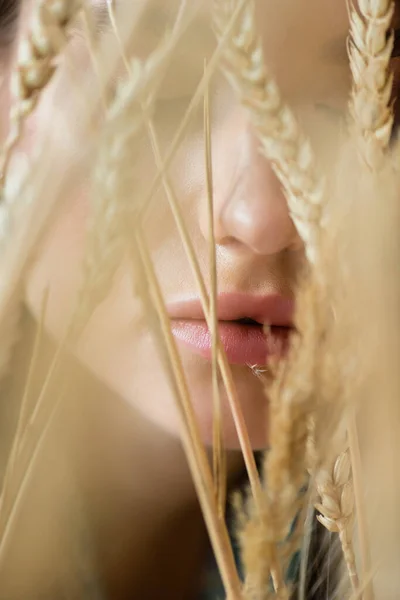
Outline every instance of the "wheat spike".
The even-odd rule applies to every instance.
[[[302,134],[291,110],[283,102],[277,85],[269,73],[265,63],[261,41],[256,34],[254,1],[250,0],[238,22],[238,26],[226,46],[223,68],[228,79],[238,92],[242,102],[247,108],[261,143],[261,151],[271,163],[284,188],[291,217],[305,245],[307,256],[311,262],[315,262],[318,248],[318,234],[324,197],[324,184],[315,170],[315,159],[309,142]],[[215,27],[218,38],[223,34],[230,15],[236,6],[236,0],[215,0]]]
[[[351,470],[351,463],[348,449],[336,459],[332,465],[319,471],[316,476],[316,484],[318,493],[321,501],[315,505],[317,510],[322,514],[316,516],[320,522],[328,531],[339,534],[343,552],[353,590],[357,591],[359,585],[353,544],[354,502],[354,497]]]
[[[392,93],[393,77],[389,67],[394,41],[393,33],[387,35],[394,15],[395,2],[391,0],[358,0],[359,13],[353,5],[350,11],[350,26],[349,53],[350,63],[353,79],[353,86],[350,104],[350,110],[361,155],[370,167],[376,166],[381,162],[391,136],[393,125],[393,111],[390,102]]]
[[[56,64],[55,59],[64,47],[67,41],[67,30],[71,22],[76,16],[82,6],[82,0],[38,0],[33,10],[32,24],[28,36],[23,39],[20,44],[16,69],[12,76],[12,94],[13,100],[10,117],[10,130],[0,158],[0,173],[4,183],[12,151],[18,142],[21,136],[25,119],[30,115],[36,106],[41,93],[53,76],[56,70]]]
[[[257,596],[255,590],[267,590],[271,575],[276,592],[283,597],[290,593],[290,586],[286,580],[288,565],[293,555],[299,550],[304,523],[304,507],[307,497],[304,491],[307,480],[307,461],[310,420],[315,404],[315,397],[317,354],[320,331],[314,315],[317,297],[312,286],[308,285],[303,287],[299,296],[298,326],[301,336],[293,339],[291,355],[287,362],[278,365],[272,385],[265,388],[269,403],[269,449],[266,453],[263,466],[264,476],[264,485],[261,509],[255,510],[252,501],[247,502],[248,516],[239,515],[240,521],[239,537],[241,542],[243,563],[245,568],[248,598],[268,598],[262,595]],[[257,557],[262,555],[263,561]]]

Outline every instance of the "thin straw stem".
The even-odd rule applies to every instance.
[[[162,179],[169,167],[182,140],[183,136],[190,121],[191,116],[204,96],[205,91],[214,73],[223,53],[225,45],[228,42],[236,24],[236,22],[249,0],[241,0],[233,13],[224,33],[221,37],[204,73],[202,78],[193,96],[181,122],[170,145],[169,150],[164,158],[157,174],[152,184],[149,192],[145,197],[139,209],[137,224],[138,227],[149,208]]]
[[[35,466],[47,434],[53,422],[56,413],[62,399],[61,394],[52,407],[49,415],[32,452],[29,457],[28,463],[23,475],[22,479],[17,489],[15,499],[11,507],[10,512],[6,521],[3,532],[0,536],[0,569],[3,562],[12,534],[22,503],[25,494],[28,486]]]
[[[219,343],[218,330],[217,302],[218,286],[217,275],[216,246],[214,224],[214,206],[212,160],[210,110],[210,102],[209,87],[207,87],[204,99],[205,156],[206,174],[209,246],[210,296],[210,312],[212,347],[212,377],[213,399],[213,458],[214,478],[220,517],[223,519],[226,493],[226,471],[225,456],[223,444],[223,428],[221,404],[221,398],[218,379],[218,347]]]
[[[36,367],[43,335],[45,316],[48,303],[49,289],[47,288],[43,298],[42,303],[40,318],[35,337],[34,345],[28,371],[27,379],[25,385],[18,418],[17,426],[4,478],[3,489],[0,499],[0,511],[6,510],[6,497],[8,493],[12,475],[15,470],[15,465],[26,425],[27,424],[29,400],[29,393]]]
[[[210,330],[212,326],[210,314],[208,293],[192,241],[186,227],[183,213],[171,183],[162,165],[157,136],[152,122],[149,119],[147,125],[152,144],[157,166],[159,168],[169,204],[177,226],[180,236],[197,284],[200,298],[206,321]],[[218,361],[230,406],[246,468],[253,496],[258,505],[260,505],[262,494],[262,490],[255,460],[239,399],[228,361],[223,347],[219,343],[218,350]]]
[[[24,452],[29,439],[29,433],[34,427],[44,406],[47,391],[57,371],[70,332],[70,328],[68,328],[57,349],[51,363],[41,390],[31,416],[22,433],[18,449],[21,454]],[[19,502],[18,492],[11,508],[10,514],[6,513],[7,506],[0,505],[0,542],[3,537],[1,531],[7,529],[9,520],[16,509],[14,505]],[[51,409],[49,415],[45,417],[43,429],[47,427],[47,425],[53,414]],[[26,468],[21,475],[22,479],[18,486],[18,490],[22,486],[24,481],[27,476]],[[32,456],[36,451],[37,445],[40,441],[42,433],[40,434],[38,440],[33,442]],[[3,493],[5,498],[7,491],[4,489]],[[11,480],[7,483],[11,486]],[[18,454],[15,454],[16,458],[18,458]],[[31,462],[29,460],[28,467]]]
[[[214,498],[212,475],[191,401],[190,394],[177,346],[171,330],[170,321],[160,287],[146,243],[139,229],[135,234],[135,241],[143,266],[153,301],[158,314],[165,344],[176,386],[176,395],[177,405],[183,424],[182,440],[203,513],[225,589],[229,599],[234,600],[241,600],[241,585],[237,572],[233,553],[225,523],[218,517],[218,509]]]
[[[372,572],[372,564],[367,529],[367,521],[364,504],[362,479],[362,464],[360,452],[356,420],[353,408],[352,413],[349,418],[348,429],[347,428],[350,455],[352,467],[353,489],[357,520],[357,529],[360,547],[361,557],[361,580],[364,586],[363,600],[373,600],[373,580],[367,576]]]
[[[226,466],[222,443],[221,403],[218,379],[217,361],[218,357],[218,325],[216,308],[217,298],[217,280],[213,216],[212,171],[211,150],[210,135],[209,113],[205,99],[206,162],[206,168],[208,199],[209,218],[210,241],[210,266],[212,297],[211,303],[214,314],[212,316],[213,325],[211,332],[213,340],[212,345],[212,373],[214,405],[216,409],[213,450],[214,475],[220,516],[223,518],[226,494]],[[107,4],[113,31],[118,43],[121,55],[127,72],[131,74],[131,67],[121,39],[115,17],[113,0],[108,0]],[[155,131],[151,121],[147,116],[145,107],[143,107],[143,113],[147,118],[147,123],[150,139],[157,162],[161,165],[161,157]],[[178,25],[182,19],[186,3],[182,1],[177,20]],[[204,97],[208,100],[208,86]],[[170,197],[168,188],[165,193]]]

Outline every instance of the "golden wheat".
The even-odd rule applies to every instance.
[[[383,156],[391,137],[393,125],[393,108],[390,102],[393,85],[393,76],[389,68],[393,47],[394,39],[393,34],[387,35],[392,22],[395,6],[395,2],[391,0],[358,0],[359,13],[353,6],[351,10],[350,20],[351,24],[349,46],[350,65],[353,77],[353,87],[350,105],[350,110],[355,128],[361,155],[371,168],[382,162]]]
[[[324,183],[316,171],[315,158],[309,142],[303,135],[290,108],[283,102],[277,85],[269,73],[265,63],[261,41],[256,33],[254,3],[250,0],[247,5],[237,26],[227,45],[224,57],[223,68],[229,80],[237,91],[242,102],[248,111],[261,143],[261,151],[271,163],[284,188],[290,213],[297,230],[305,245],[307,255],[311,262],[315,262],[318,251],[319,228],[324,199]],[[236,0],[215,0],[215,28],[219,37],[224,32],[230,15],[237,4]]]
[[[12,79],[12,87],[13,101],[10,119],[10,132],[3,148],[0,160],[0,170],[1,176],[4,182],[12,151],[21,137],[23,124],[28,115],[32,113],[36,106],[41,93],[55,73],[57,67],[55,59],[64,47],[67,41],[67,29],[81,8],[83,0],[40,0],[34,9],[31,30],[28,36],[21,41],[17,66]]]
[[[339,534],[340,539],[349,575],[354,591],[357,591],[359,585],[353,543],[354,505],[354,495],[351,474],[351,465],[348,451],[341,454],[335,461],[333,465],[321,470],[317,473],[316,480],[317,489],[320,496],[320,502],[315,505],[320,514],[316,517],[330,532]]]
[[[167,44],[147,62],[126,59],[121,40],[120,48],[128,74],[126,81],[119,89],[115,101],[107,110],[104,134],[100,136],[100,148],[93,171],[92,210],[78,319],[84,324],[98,302],[105,298],[119,265],[126,257],[134,262],[135,277],[140,279],[136,292],[142,298],[149,324],[155,334],[183,422],[183,438],[189,462],[228,596],[239,600],[242,594],[225,526],[213,494],[213,482],[191,406],[185,375],[175,346],[151,257],[143,236],[143,207],[149,199],[135,199],[135,171],[132,166],[145,133],[150,137],[158,170],[157,183],[162,182],[200,290],[206,319],[214,336],[213,355],[214,388],[217,392],[217,361],[227,390],[255,497],[238,509],[238,533],[246,575],[243,599],[289,598],[291,587],[285,580],[287,562],[299,546],[303,531],[303,519],[299,518],[293,536],[289,535],[296,514],[302,516],[306,497],[300,494],[305,484],[311,416],[315,424],[312,467],[317,470],[317,488],[321,496],[318,519],[328,530],[339,534],[350,578],[357,595],[363,593],[370,572],[358,580],[352,539],[355,514],[352,472],[360,467],[347,451],[326,467],[326,459],[336,444],[334,436],[348,424],[347,407],[357,395],[355,376],[361,368],[359,363],[348,360],[353,347],[342,334],[346,325],[331,293],[335,285],[339,291],[349,288],[349,279],[327,259],[317,265],[327,269],[324,275],[312,273],[310,281],[299,291],[298,332],[289,361],[275,370],[273,384],[265,389],[270,401],[270,449],[264,460],[264,485],[261,489],[236,392],[223,349],[218,342],[215,305],[216,283],[214,239],[212,233],[212,183],[209,117],[206,113],[207,169],[211,241],[210,262],[213,279],[209,295],[167,170],[189,117],[185,117],[165,158],[161,156],[151,115],[151,104],[172,48]],[[289,109],[282,102],[277,87],[268,74],[255,31],[253,4],[249,2],[236,27],[232,15],[239,16],[243,5],[219,1],[216,20],[220,46],[195,95],[190,111],[204,92],[221,55],[225,53],[225,69],[251,115],[267,158],[272,161],[285,189],[292,217],[305,244],[309,259],[314,263],[320,252],[320,224],[325,197],[324,187],[317,173],[309,144],[302,136]],[[361,133],[363,154],[369,165],[375,168],[383,156],[391,134],[392,120],[388,89],[392,85],[387,65],[393,38],[385,36],[393,13],[390,2],[360,0],[360,14],[352,12],[351,60],[355,83],[352,99],[352,115]],[[24,115],[32,111],[39,92],[51,77],[50,62],[43,61],[43,72],[31,72],[29,93],[18,117],[21,129]],[[33,467],[16,482],[17,500],[10,511],[0,516],[1,555],[9,538],[27,478]],[[337,235],[335,241],[340,245],[349,233],[338,232],[340,221],[332,219],[330,223]],[[7,167],[9,151],[17,142],[16,128],[3,163]],[[32,453],[32,466],[43,438],[40,437]],[[63,24],[73,13],[57,13]],[[41,434],[45,434],[53,414],[52,409]],[[340,309],[354,307],[351,301],[345,300]],[[110,0],[109,5],[114,27],[117,32],[112,4]],[[60,10],[67,4],[46,2]],[[34,416],[43,409],[40,396]],[[350,264],[350,276],[355,274],[354,263]],[[15,469],[14,452],[9,467]],[[353,200],[353,193],[347,192],[346,200]],[[322,429],[330,419],[331,429]],[[354,333],[361,324],[355,319]],[[226,32],[236,28],[234,35]]]

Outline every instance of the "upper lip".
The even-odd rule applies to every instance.
[[[251,319],[259,323],[274,326],[293,327],[294,307],[294,299],[289,297],[277,294],[263,295],[253,295],[241,293],[220,293],[217,298],[217,316],[219,321],[235,321],[246,318]],[[174,302],[168,305],[168,313],[171,319],[178,319],[205,320],[205,315],[199,298],[192,298],[190,299]]]

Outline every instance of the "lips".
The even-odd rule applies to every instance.
[[[289,338],[293,328],[294,303],[292,299],[276,295],[264,296],[253,296],[242,294],[220,294],[217,301],[218,331],[221,343],[231,364],[252,365],[265,365],[270,357],[282,356],[287,352],[289,345]],[[171,304],[168,308],[172,326],[172,331],[177,341],[208,360],[212,358],[212,337],[204,317],[204,313],[200,303],[196,298],[188,301]],[[268,325],[268,332],[264,334],[264,325]]]

